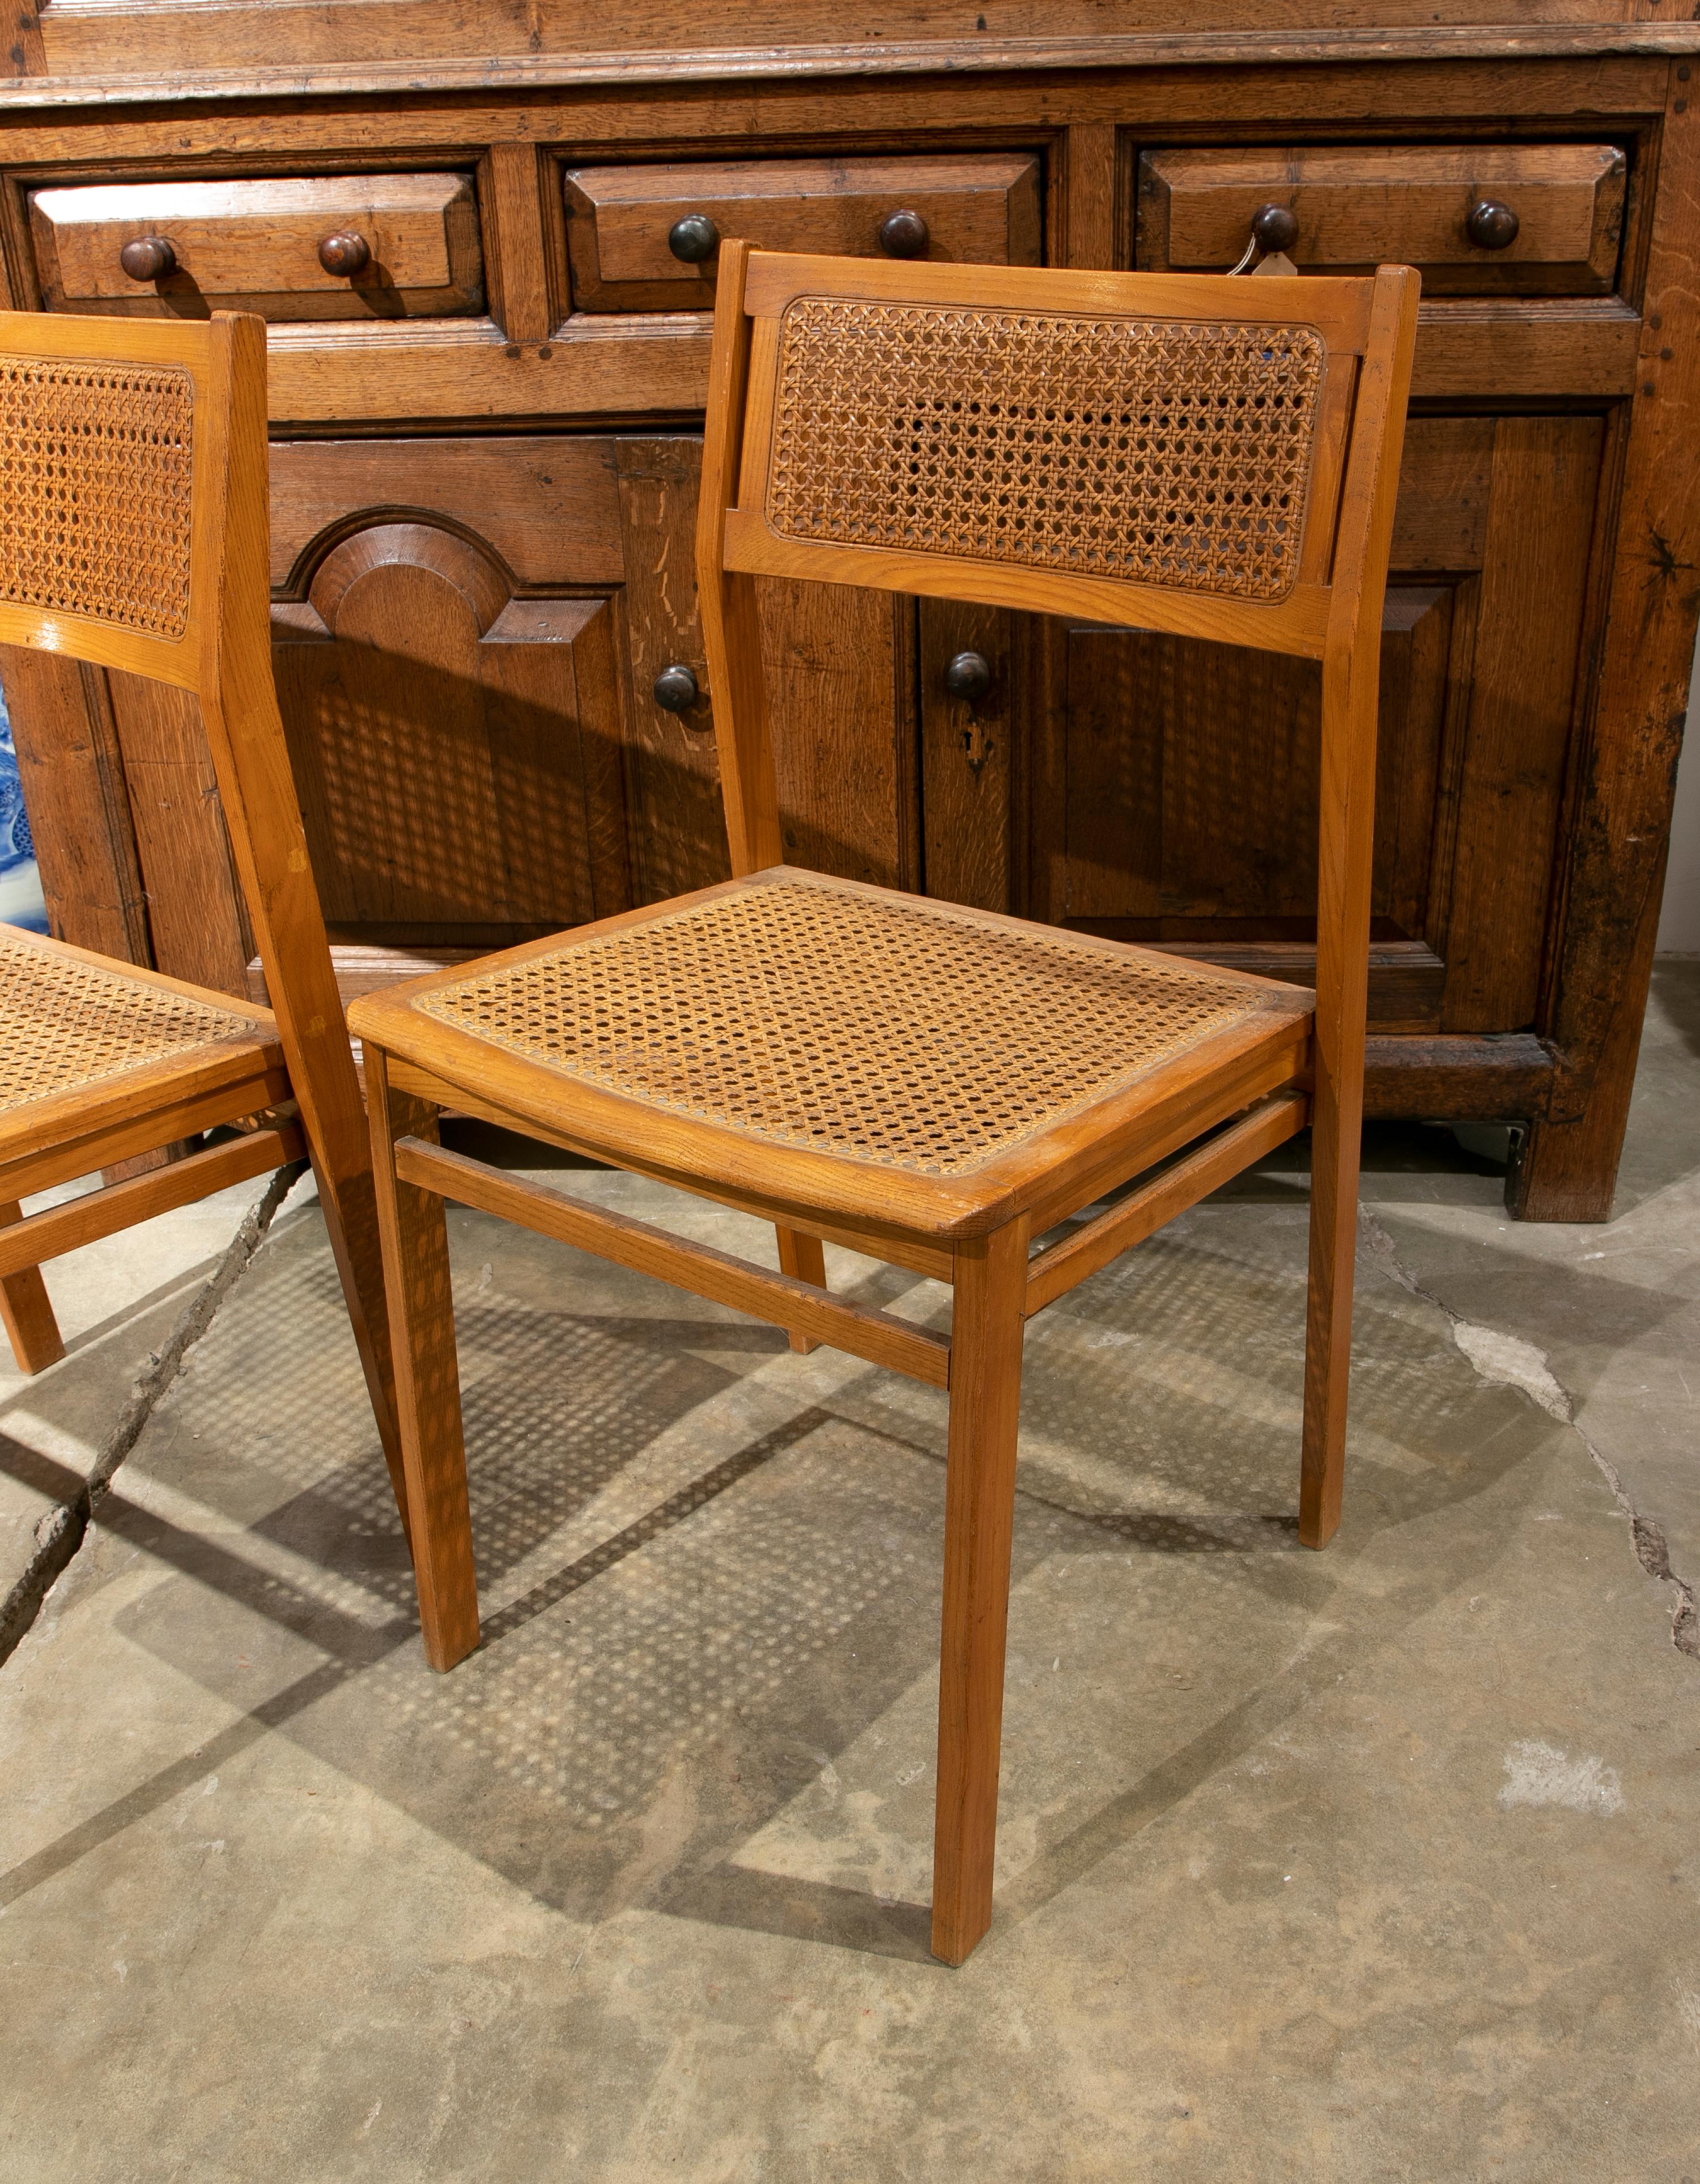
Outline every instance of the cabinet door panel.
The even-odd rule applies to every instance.
[[[275,616],[278,686],[327,922],[369,939],[497,943],[609,913],[628,904],[619,771],[620,725],[612,610],[607,599],[513,600],[492,560],[463,538],[431,526],[392,522],[353,532],[320,562],[303,606]]]
[[[1125,928],[1125,937],[1196,939],[1264,930],[1270,939],[1297,938],[1314,919],[1320,682],[1317,663],[1146,632],[1077,626],[1066,632],[1066,855],[1051,914],[1062,922]],[[1427,587],[1392,591],[1384,618],[1375,912],[1411,938],[1424,913],[1452,607],[1448,588]]]
[[[919,665],[925,889],[926,894],[978,908],[1006,913],[1015,906],[1016,725],[1020,717],[1017,635],[1022,618],[1003,610],[958,601],[923,599],[919,602]],[[978,655],[990,669],[990,688],[974,703],[951,695],[945,679],[951,661],[964,652]]]
[[[1372,1013],[1379,1022],[1469,1033],[1515,1032],[1533,1024],[1555,865],[1604,432],[1599,418],[1415,419],[1406,447],[1382,643],[1373,915]],[[1031,718],[1033,900],[1039,914],[1125,938],[1170,942],[1258,967],[1308,976],[1296,955],[1314,941],[1320,671],[1312,664],[1148,632],[1078,626],[1053,628],[1045,639],[1052,662]]]
[[[1491,502],[1474,645],[1468,727],[1457,792],[1459,819],[1443,952],[1447,964],[1445,1028],[1465,1033],[1514,1028],[1534,1022],[1546,924],[1558,850],[1558,833],[1604,428],[1598,417],[1501,419],[1496,427]]]
[[[700,440],[683,437],[621,443],[619,451],[619,486],[625,578],[625,606],[631,691],[631,729],[626,754],[631,855],[637,900],[653,901],[718,883],[730,874],[710,692],[697,607],[694,533],[702,451]],[[656,678],[670,666],[688,667],[698,682],[698,699],[682,714],[662,706],[653,697]]]
[[[758,588],[763,659],[775,748],[782,841],[788,861],[867,883],[908,888],[916,882],[914,734],[913,679],[914,603],[890,594],[786,579],[759,579]]]

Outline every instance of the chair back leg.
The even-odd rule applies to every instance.
[[[780,1267],[784,1273],[825,1290],[826,1284],[823,1244],[818,1238],[781,1226],[776,1228]],[[814,1339],[792,1331],[788,1337],[792,1351],[806,1355],[819,1346]]]
[[[1025,1218],[956,1247],[951,1353],[931,1947],[935,1955],[953,1966],[962,1964],[986,1930],[991,1918],[1027,1262],[1027,1223]]]

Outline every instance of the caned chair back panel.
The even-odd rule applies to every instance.
[[[222,526],[196,521],[223,451],[217,406],[208,398],[218,370],[219,337],[211,323],[170,324],[0,312],[0,643],[27,644],[196,689],[201,686]]]
[[[1352,413],[1372,282],[1097,275],[927,265],[875,266],[751,253],[744,290],[750,349],[736,505],[725,515],[725,566],[1081,615],[1314,655],[1322,650]]]

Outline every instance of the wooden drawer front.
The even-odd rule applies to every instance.
[[[669,242],[676,223],[696,217],[711,221],[719,236],[742,237],[764,248],[876,257],[884,254],[881,228],[896,213],[915,214],[925,225],[925,243],[891,254],[975,263],[1037,264],[1040,243],[1038,164],[1031,156],[975,155],[914,159],[829,159],[584,169],[564,176],[574,308],[582,311],[693,309],[713,307],[715,257],[681,260]],[[908,241],[921,243],[912,226]]]
[[[464,176],[437,173],[63,187],[34,192],[30,204],[37,265],[49,309],[144,315],[198,315],[208,308],[247,308],[281,321],[458,314],[482,309],[482,278],[476,207],[471,183]],[[136,277],[121,262],[125,246],[157,237],[170,247],[172,266],[155,277]],[[342,246],[351,272],[327,270],[319,250],[332,237],[358,237],[366,254]]]
[[[1299,226],[1287,254],[1300,268],[1338,274],[1395,261],[1417,265],[1428,293],[1597,293],[1610,290],[1615,278],[1625,187],[1625,156],[1613,146],[1558,145],[1158,151],[1140,161],[1137,265],[1148,270],[1228,270],[1242,254],[1258,209],[1270,203],[1290,209]],[[1514,238],[1496,248],[1471,238],[1470,216],[1484,202],[1510,209],[1517,221]]]

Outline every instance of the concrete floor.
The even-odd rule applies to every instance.
[[[447,1679],[424,1669],[404,1558],[316,1210],[299,1196],[280,1214],[154,1408],[79,1552],[0,1675],[0,2176],[20,2184],[163,2179],[1221,2180],[1700,2180],[1700,1645],[1681,1580],[1700,1570],[1691,1373],[1700,1369],[1700,965],[1660,972],[1615,1223],[1585,1230],[1509,1224],[1491,1134],[1382,1130],[1369,1148],[1346,1524],[1325,1556],[1299,1549],[1292,1529],[1304,1281],[1304,1178],[1291,1153],[1207,1204],[1036,1322],[1028,1343],[995,1925],[960,1973],[926,1958],[943,1400],[831,1351],[797,1359],[770,1331],[469,1213],[452,1217],[486,1646]],[[0,1388],[14,1563],[42,1507],[64,1497],[242,1208],[138,1232],[105,1292],[72,1260],[51,1278],[86,1330],[53,1374]],[[580,1172],[571,1187],[742,1249],[745,1225],[625,1178]],[[909,1276],[830,1254],[836,1285],[943,1324],[944,1293]]]

